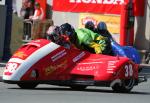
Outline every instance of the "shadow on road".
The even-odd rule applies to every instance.
[[[129,93],[119,93],[115,92],[111,89],[107,88],[109,89],[92,89],[88,88],[83,90],[74,90],[70,88],[64,87],[65,88],[59,87],[61,88],[55,87],[51,88],[45,87],[47,88],[42,87],[38,87],[34,89],[28,89],[14,88],[7,88],[10,89],[27,90],[31,90],[35,91],[33,90],[37,91],[35,90],[49,91],[47,90],[54,91],[65,91],[63,92],[68,91],[73,91],[86,92],[90,92],[105,93],[110,93],[123,94],[127,94],[130,95],[128,94],[142,95],[150,95],[150,92],[141,92],[137,91],[139,92],[133,91],[132,91]]]

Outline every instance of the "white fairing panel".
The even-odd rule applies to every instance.
[[[18,81],[19,81],[24,74],[36,63],[42,58],[44,57],[53,51],[59,48],[60,46],[52,42],[42,47],[33,53],[31,54],[33,55],[31,55],[24,60],[20,60],[17,58],[11,58],[8,62],[8,63],[11,62],[18,63],[20,64],[16,70],[12,70],[12,68],[7,68],[7,70],[5,68],[3,75],[3,80]],[[8,72],[6,71],[10,71],[13,73],[10,75],[5,75],[5,72]]]

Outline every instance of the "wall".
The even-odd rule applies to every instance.
[[[1,14],[0,19],[0,24],[1,22],[0,27],[0,61],[2,59],[3,55],[4,45],[5,33],[5,29],[6,15],[6,6],[2,5],[0,5],[0,16]]]
[[[142,17],[136,17],[135,24],[135,47],[141,50],[145,49],[143,50],[148,50],[150,47],[150,0],[147,0],[145,8],[145,15]]]

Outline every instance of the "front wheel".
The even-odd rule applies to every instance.
[[[134,86],[135,80],[132,78],[131,78],[127,80],[122,80],[121,86],[120,84],[116,84],[112,87],[113,91],[117,92],[121,92],[126,93],[130,92]]]
[[[16,84],[21,88],[24,89],[33,89],[39,84],[37,83],[20,83]]]

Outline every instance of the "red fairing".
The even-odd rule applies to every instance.
[[[127,58],[121,57],[116,57],[98,54],[92,54],[88,52],[79,50],[74,48],[68,49],[65,48],[61,46],[60,47],[56,49],[49,54],[44,57],[37,62],[25,73],[21,79],[22,80],[43,80],[47,81],[52,80],[69,80],[77,76],[79,76],[79,79],[81,79],[80,76],[87,80],[89,78],[96,81],[110,81],[115,79],[118,78],[122,79],[123,78],[129,78],[132,76],[137,79],[138,77],[138,67],[132,62]],[[32,76],[32,73],[34,69],[37,73],[38,71],[38,76],[36,77]],[[43,42],[45,45],[49,42],[45,41],[40,42],[42,43],[41,46],[43,46]]]
[[[40,48],[41,48],[47,44],[51,42],[50,41],[42,39],[37,39],[39,40],[34,40],[24,45],[20,48],[13,54],[12,58],[19,58],[24,60],[29,56],[35,51],[39,49]]]

